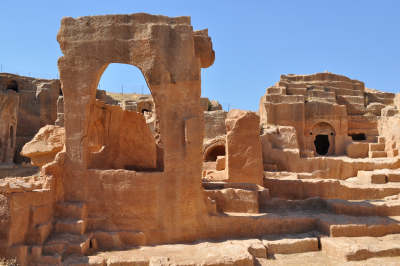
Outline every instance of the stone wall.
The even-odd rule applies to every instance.
[[[5,73],[0,73],[0,83],[7,88],[7,84],[13,84],[15,90],[19,96],[18,125],[16,129],[16,154],[14,162],[20,164],[23,162],[30,162],[29,158],[21,156],[20,152],[25,144],[31,140],[39,130],[42,127],[49,124],[54,124],[57,118],[57,100],[61,92],[61,86],[60,81],[56,79],[50,80],[33,78]]]
[[[218,110],[216,111],[205,111],[204,114],[205,125],[204,140],[205,141],[212,139],[218,136],[222,136],[227,134],[226,133],[225,121],[227,114],[228,113],[222,110]]]

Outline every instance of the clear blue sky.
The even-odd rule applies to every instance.
[[[367,87],[392,92],[400,92],[400,0],[374,1],[370,0],[322,1],[295,0],[253,1],[153,1],[149,0],[141,1],[102,1],[71,0],[65,1],[5,1],[1,2],[0,23],[0,61],[4,71],[28,75],[46,78],[57,78],[57,60],[62,54],[56,39],[62,17],[67,16],[73,17],[110,14],[127,14],[141,12],[171,16],[189,15],[192,19],[192,25],[195,30],[208,28],[216,55],[216,60],[213,66],[202,70],[202,96],[220,101],[226,110],[229,102],[231,107],[249,110],[258,110],[258,103],[266,88],[273,85],[278,81],[281,74],[310,74],[326,70],[365,82]],[[139,70],[132,66],[117,66],[109,66],[101,80],[102,89],[120,91],[123,84],[126,92],[141,91],[144,80]]]

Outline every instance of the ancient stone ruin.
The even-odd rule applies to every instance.
[[[60,81],[56,79],[52,80],[39,79],[11,74],[1,73],[0,76],[0,87],[1,91],[14,91],[19,97],[16,111],[18,115],[15,116],[17,119],[14,130],[15,138],[15,160],[10,161],[19,164],[23,162],[30,162],[29,158],[20,155],[22,148],[27,142],[31,141],[38,132],[40,128],[48,124],[53,124],[57,118],[57,100],[60,94],[62,94]]]
[[[363,82],[327,72],[310,75],[282,75],[278,84],[268,88],[261,100],[258,113],[234,109],[225,112],[218,102],[201,97],[201,68],[209,68],[216,58],[207,30],[193,31],[189,17],[169,17],[140,13],[136,14],[63,18],[57,38],[63,54],[58,61],[60,81],[18,80],[16,76],[2,75],[15,80],[1,90],[1,152],[3,163],[12,162],[18,138],[30,124],[21,118],[21,97],[32,99],[47,90],[53,106],[50,113],[40,108],[42,100],[28,108],[40,126],[18,152],[41,170],[36,175],[0,177],[0,258],[15,259],[21,265],[284,265],[295,263],[308,264],[344,265],[349,261],[362,261],[363,265],[385,265],[396,261],[400,255],[400,158],[398,153],[400,142],[400,95],[366,88]],[[152,95],[141,99],[118,101],[97,88],[102,74],[110,63],[132,64],[141,69]]]

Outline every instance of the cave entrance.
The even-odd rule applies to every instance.
[[[10,80],[12,81],[9,81],[7,85],[7,89],[14,90],[12,91],[18,92],[18,83],[14,80]]]
[[[327,135],[321,135],[321,134],[316,136],[314,143],[316,150],[316,152],[320,155],[326,155],[328,152],[330,145],[329,139]]]
[[[225,156],[225,146],[221,145],[217,145],[219,146],[215,146],[209,149],[205,155],[204,161],[216,161],[218,156]]]

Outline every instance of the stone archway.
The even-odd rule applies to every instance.
[[[7,89],[14,90],[12,91],[18,92],[18,85],[17,81],[13,80],[10,80],[7,84]]]
[[[218,155],[219,156],[224,156],[226,152],[225,150],[226,142],[226,138],[225,136],[223,137],[218,137],[210,140],[203,144],[203,161],[216,161]]]
[[[64,98],[65,113],[66,151],[62,174],[65,201],[78,202],[93,202],[88,205],[89,225],[91,217],[107,217],[107,223],[93,223],[92,230],[112,231],[125,230],[151,235],[151,245],[161,242],[197,240],[200,224],[199,214],[204,210],[204,192],[201,187],[202,177],[202,154],[204,119],[204,113],[200,105],[201,87],[201,68],[207,68],[213,64],[215,56],[207,30],[194,32],[189,17],[170,17],[140,13],[139,14],[121,15],[90,16],[77,18],[65,17],[61,19],[61,27],[57,36],[63,55],[58,61],[58,65]],[[103,170],[88,167],[88,159],[91,155],[90,140],[95,144],[91,146],[95,151],[102,147],[100,138],[88,139],[91,124],[95,121],[91,114],[96,104],[95,96],[99,81],[107,66],[112,63],[130,64],[137,67],[141,70],[152,95],[154,103],[155,127],[155,137],[157,148],[157,171],[148,172],[122,169]],[[106,122],[111,121],[113,117],[108,120],[106,112]],[[143,219],[139,217],[153,217],[148,219]]]
[[[312,126],[310,133],[311,137],[311,147],[314,152],[314,156],[326,156],[335,155],[335,139],[336,133],[334,128],[329,123],[325,122],[319,122]]]

